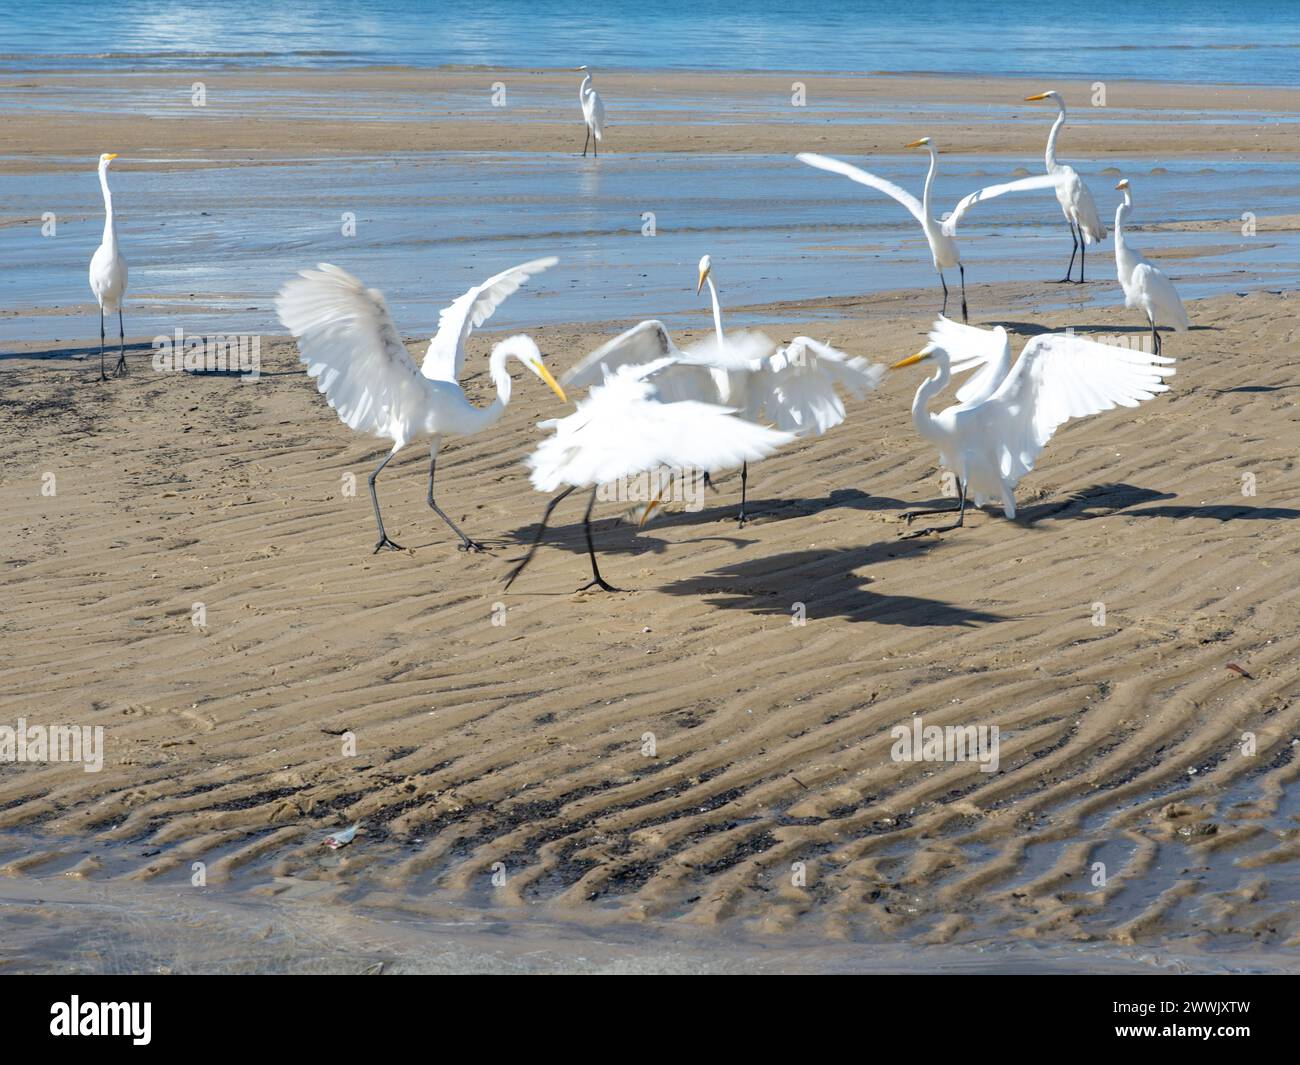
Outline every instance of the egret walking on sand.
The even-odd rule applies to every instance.
[[[843,161],[813,153],[799,153],[796,158],[810,166],[845,176],[856,182],[886,194],[906,208],[923,228],[929,246],[934,267],[940,278],[944,296],[941,314],[946,314],[948,294],[944,270],[956,266],[960,271],[963,321],[968,319],[967,303],[964,282],[964,267],[955,238],[957,228],[964,215],[975,203],[1013,192],[1054,187],[1057,179],[1051,174],[1024,178],[984,188],[963,198],[946,219],[941,221],[934,218],[932,204],[932,186],[937,170],[937,150],[928,136],[905,145],[909,148],[925,148],[930,154],[930,163],[921,201],[895,184]]]
[[[105,313],[117,312],[119,320],[119,357],[114,371],[115,375],[125,373],[127,368],[124,351],[124,328],[122,318],[122,302],[127,287],[128,267],[119,250],[113,203],[107,176],[112,161],[118,158],[118,153],[106,153],[99,156],[98,175],[104,201],[105,219],[102,241],[92,256],[89,267],[89,282],[100,308],[100,334],[101,380],[107,380],[104,362],[105,336]]]
[[[845,407],[837,389],[860,398],[877,387],[885,368],[845,354],[826,344],[801,335],[780,348],[760,331],[724,332],[710,255],[700,259],[697,295],[706,283],[710,291],[715,330],[713,338],[680,352],[660,321],[645,321],[595,351],[562,375],[561,381],[568,387],[585,387],[598,382],[605,371],[673,356],[651,377],[661,399],[668,402],[689,399],[725,406],[755,424],[769,424],[794,435],[821,435],[845,420]],[[742,497],[738,520],[745,524],[748,474],[747,462],[742,464]]]
[[[1122,179],[1115,187],[1123,192],[1124,200],[1117,208],[1115,219],[1115,255],[1118,279],[1125,295],[1125,303],[1128,308],[1141,310],[1148,318],[1154,350],[1157,354],[1161,351],[1161,339],[1157,328],[1164,327],[1179,333],[1189,328],[1189,318],[1175,287],[1164,273],[1145,259],[1139,251],[1128,244],[1123,231],[1123,225],[1132,207],[1131,189],[1127,179]]]
[[[892,370],[926,361],[937,366],[937,372],[918,387],[911,412],[918,432],[939,448],[941,464],[957,477],[959,500],[956,519],[952,524],[906,532],[908,538],[962,527],[968,493],[977,507],[999,500],[1008,519],[1016,517],[1014,490],[1023,476],[1032,471],[1039,455],[1061,424],[1120,406],[1133,407],[1170,388],[1162,380],[1174,374],[1173,359],[1084,340],[1072,334],[1043,334],[1030,339],[1013,368],[1009,339],[1004,329],[986,330],[957,324],[943,317],[934,324],[925,349],[894,364]],[[929,401],[949,384],[951,374],[979,366],[986,367],[957,393],[958,403],[934,415],[928,411]],[[922,510],[906,514],[908,522],[917,516],[951,511]]]
[[[530,547],[506,577],[507,589],[531,561],[556,506],[576,488],[592,487],[583,522],[593,579],[580,590],[598,587],[607,591],[619,591],[603,579],[598,567],[591,530],[591,516],[599,486],[666,467],[674,470],[730,468],[768,455],[792,439],[790,434],[742,420],[725,407],[693,400],[662,402],[655,380],[672,360],[672,356],[644,363],[623,365],[607,373],[569,416],[539,423],[540,428],[553,431],[526,460],[535,489],[547,493],[566,485],[547,505]]]
[[[565,393],[549,372],[533,339],[520,333],[494,345],[488,368],[498,396],[488,407],[474,407],[456,380],[464,363],[464,339],[532,275],[554,264],[554,258],[531,262],[502,273],[467,292],[441,313],[438,333],[431,342],[421,372],[411,360],[381,294],[337,266],[321,263],[316,270],[305,270],[284,285],[275,301],[280,321],[298,340],[300,360],[346,426],[392,441],[393,446],[368,478],[379,538],[374,549],[403,549],[386,535],[376,491],[376,478],[389,461],[410,441],[431,438],[428,504],[461,539],[460,550],[481,551],[436,504],[432,491],[438,448],[444,435],[469,435],[487,430],[501,418],[511,398],[512,383],[506,363],[515,358],[566,402]]]
[[[576,71],[585,72],[585,76],[580,86],[579,98],[586,129],[586,137],[584,144],[583,157],[587,154],[588,143],[592,146],[593,154],[598,157],[598,144],[603,138],[603,128],[605,120],[605,111],[602,98],[592,84],[592,75],[587,65],[576,67]]]
[[[1106,239],[1107,231],[1100,217],[1090,190],[1072,167],[1059,163],[1056,157],[1056,143],[1066,120],[1066,109],[1062,98],[1056,91],[1050,90],[1024,98],[1028,102],[1052,99],[1058,108],[1058,115],[1051,129],[1046,147],[1045,160],[1047,173],[1057,177],[1056,196],[1070,229],[1074,243],[1066,276],[1060,280],[1062,284],[1071,282],[1073,264],[1076,254],[1080,257],[1080,284],[1084,283],[1086,245]]]

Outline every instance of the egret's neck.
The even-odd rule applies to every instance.
[[[1050,132],[1046,148],[1045,157],[1046,168],[1049,173],[1054,173],[1060,165],[1056,156],[1056,147],[1058,138],[1066,120],[1066,110],[1063,102],[1057,101],[1059,112]]]
[[[927,409],[930,401],[948,385],[950,378],[950,363],[945,355],[936,355],[938,363],[936,374],[922,383],[915,394],[912,410],[914,424],[921,435],[932,440],[938,439],[941,435],[934,418]]]
[[[1124,202],[1119,205],[1116,210],[1114,229],[1115,251],[1117,268],[1121,282],[1125,282],[1132,271],[1134,264],[1132,252],[1127,244],[1123,229],[1123,224],[1132,207],[1132,198],[1127,188],[1124,192]]]
[[[937,154],[933,147],[926,145],[930,155],[930,164],[923,190],[923,214],[927,222],[933,220],[932,203],[932,187],[937,169]]]
[[[592,77],[589,72],[584,78],[580,86],[580,100],[585,101],[588,92],[591,87],[592,81]]]
[[[725,343],[725,338],[722,323],[719,299],[714,283],[710,275],[706,280],[710,291],[712,304],[712,311],[714,320],[716,336],[719,346]]]
[[[111,190],[108,184],[106,167],[101,167],[98,172],[103,196],[105,211],[105,222],[102,243],[111,248],[116,248],[117,240]]]

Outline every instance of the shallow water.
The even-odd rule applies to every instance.
[[[168,4],[155,0],[125,0],[108,6],[85,0],[46,0],[38,5],[9,5],[0,18],[0,69],[169,69],[201,63],[214,68],[272,63],[307,67],[376,64],[431,66],[454,64],[545,67],[652,68],[907,71],[994,74],[1054,73],[1056,77],[1125,77],[1155,80],[1293,85],[1300,81],[1300,24],[1266,0],[1243,0],[1227,5],[1211,0],[1186,0],[1178,5],[1102,0],[1065,10],[1056,5],[971,5],[952,0],[916,0],[903,6],[880,0],[824,0],[813,9],[776,0],[756,0],[733,8],[676,1],[648,6],[624,0],[577,6],[558,0],[506,0],[468,7],[439,0],[403,0],[367,9],[363,18],[344,0],[270,6],[246,0]]]
[[[665,318],[674,328],[707,326],[706,301],[694,293],[698,257],[711,253],[724,305],[735,307],[914,288],[940,291],[920,229],[894,201],[780,155],[614,154],[595,162],[571,155],[448,153],[285,162],[281,165],[171,170],[164,164],[112,174],[121,242],[132,273],[125,328],[133,335],[241,330],[277,332],[272,295],[295,270],[323,261],[336,262],[386,292],[399,327],[415,336],[433,329],[439,308],[470,285],[510,264],[555,253],[562,263],[502,307],[492,327],[519,330],[535,324]],[[102,207],[94,173],[60,170],[40,176],[0,175],[0,195],[10,218],[31,220],[0,227],[0,308],[24,312],[4,322],[6,338],[87,341],[97,323],[72,336],[63,309],[90,302],[85,266],[102,233]],[[1163,165],[1108,159],[1105,168],[1076,159],[1110,220],[1120,171],[1134,182],[1138,225],[1300,213],[1300,186],[1293,163],[1185,159]],[[1243,238],[1240,221],[1201,232],[1154,230],[1133,233],[1131,240],[1150,255],[1183,249],[1163,263],[1185,298],[1300,283],[1300,234],[1280,231]],[[972,210],[960,234],[970,283],[1061,277],[1069,252],[1068,233],[1053,197],[1047,191],[1000,198]],[[1006,157],[944,156],[935,201],[950,206],[965,192],[1022,174]],[[1088,256],[1091,301],[1124,315],[1110,238]],[[903,155],[856,160],[919,193],[924,174],[924,158]],[[38,219],[48,211],[59,219],[55,237],[43,237]],[[355,236],[342,233],[348,213],[355,215]],[[1046,289],[1044,306],[1052,307],[1058,289]]]

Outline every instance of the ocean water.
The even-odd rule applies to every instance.
[[[291,5],[252,0],[214,0],[180,3],[163,0],[37,0],[6,3],[0,13],[0,71],[96,68],[139,71],[188,67],[401,65],[406,66],[480,65],[510,67],[563,67],[586,63],[598,68],[749,69],[966,73],[1290,85],[1300,84],[1300,6],[1293,0],[1179,0],[1092,0],[1086,5],[1016,2],[977,5],[954,0],[821,0],[816,5],[767,0],[730,4],[693,0],[647,4],[625,0],[579,5],[566,0],[501,0],[468,6],[443,0],[398,0],[363,5],[343,0],[302,0]]]

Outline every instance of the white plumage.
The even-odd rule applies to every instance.
[[[101,329],[100,334],[101,380],[107,380],[104,363],[105,333],[104,314],[117,311],[119,319],[119,357],[114,374],[127,372],[124,350],[124,327],[122,319],[122,301],[127,288],[128,270],[126,262],[119,249],[112,198],[107,176],[111,162],[119,156],[115,153],[106,153],[99,156],[98,173],[105,210],[105,221],[101,243],[93,254],[89,266],[89,283],[100,309]]]
[[[579,90],[580,104],[586,129],[586,137],[584,144],[583,157],[587,152],[588,144],[592,146],[593,153],[598,156],[598,145],[603,139],[603,129],[605,121],[605,109],[603,100],[592,84],[592,75],[587,66],[584,65],[576,69],[586,73]]]
[[[946,313],[948,291],[943,271],[954,266],[958,267],[961,275],[963,321],[968,317],[964,283],[964,267],[955,237],[958,226],[969,209],[977,203],[1012,192],[1056,187],[1058,178],[1050,174],[1024,178],[983,188],[963,198],[945,220],[939,222],[932,213],[932,185],[937,172],[937,151],[929,137],[908,143],[907,148],[925,148],[930,154],[930,163],[921,201],[891,182],[843,161],[813,153],[799,153],[796,158],[807,165],[847,177],[857,183],[884,193],[905,207],[922,227],[929,245],[934,267],[940,277],[944,295],[942,314]]]
[[[368,479],[380,538],[375,548],[399,548],[385,533],[375,487],[378,472],[411,440],[431,438],[429,504],[461,539],[461,549],[479,549],[439,508],[432,495],[439,443],[445,434],[467,435],[485,430],[499,420],[509,402],[512,383],[505,364],[513,357],[546,383],[564,400],[564,393],[544,365],[536,344],[527,335],[514,335],[494,346],[488,368],[498,393],[494,402],[485,408],[474,407],[456,381],[424,375],[416,368],[388,311],[383,295],[335,265],[320,264],[316,270],[305,270],[284,285],[275,302],[280,321],[298,340],[300,358],[319,389],[348,428],[392,441],[393,446]],[[481,322],[504,297],[499,279],[513,273],[509,271],[471,291],[442,313],[439,333],[431,344],[425,368],[458,371],[463,360],[463,342],[484,299],[492,305],[477,319]],[[543,260],[515,269],[522,274],[533,273]]]
[[[1174,286],[1167,276],[1127,242],[1123,230],[1123,224],[1132,208],[1131,188],[1126,178],[1115,186],[1124,194],[1124,201],[1117,208],[1115,220],[1115,254],[1118,280],[1125,294],[1125,303],[1128,308],[1141,310],[1147,316],[1155,352],[1159,353],[1161,349],[1160,327],[1179,332],[1187,330],[1190,324],[1186,310]]]
[[[1051,90],[1024,98],[1029,102],[1052,99],[1058,108],[1058,115],[1050,131],[1045,154],[1046,173],[1057,176],[1056,195],[1063,214],[1070,226],[1074,246],[1064,282],[1070,282],[1075,254],[1080,254],[1080,283],[1084,282],[1086,246],[1105,239],[1108,231],[1100,218],[1093,195],[1073,167],[1058,162],[1056,155],[1057,140],[1066,120],[1066,110],[1063,100],[1056,91]]]
[[[938,447],[942,464],[958,477],[960,497],[956,524],[940,528],[915,531],[912,536],[961,526],[968,493],[977,506],[999,500],[1008,519],[1016,516],[1014,492],[1021,478],[1033,469],[1037,459],[1058,428],[1066,422],[1121,406],[1133,407],[1169,389],[1162,379],[1174,375],[1173,359],[1089,341],[1070,334],[1046,334],[1031,338],[1013,368],[1006,331],[983,331],[941,320],[937,322],[924,351],[894,364],[896,368],[932,359],[938,372],[918,387],[911,412],[919,433]],[[928,411],[929,401],[947,386],[953,370],[986,367],[962,389],[968,398],[933,415]]]
[[[575,488],[592,487],[583,523],[594,578],[583,589],[595,586],[616,592],[601,576],[594,549],[590,521],[598,486],[665,468],[674,470],[731,468],[766,456],[790,441],[793,435],[743,420],[727,407],[695,400],[663,402],[657,382],[675,360],[671,355],[641,363],[626,363],[613,370],[602,370],[602,383],[593,387],[571,415],[538,423],[540,428],[551,432],[526,459],[533,486],[544,493],[566,486],[549,503],[529,549],[506,578],[507,589],[527,566],[543,536],[554,507]]]

